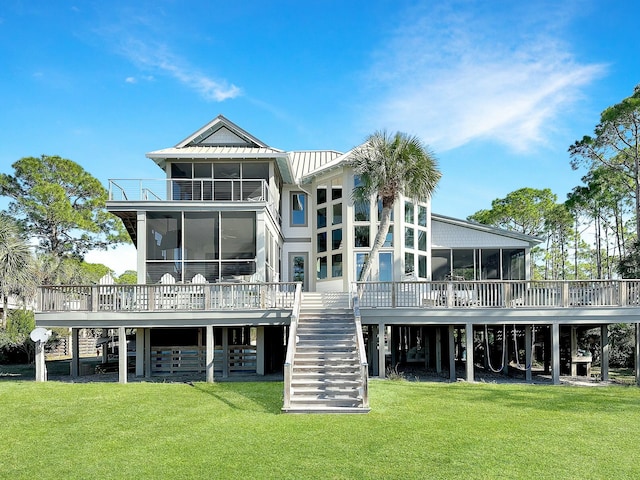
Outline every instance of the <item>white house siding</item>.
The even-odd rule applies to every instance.
[[[440,221],[435,218],[431,218],[431,248],[504,248],[504,247],[529,249],[530,245],[528,242],[515,238],[494,233],[479,230],[472,227],[465,227]]]

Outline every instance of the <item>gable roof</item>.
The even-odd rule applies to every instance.
[[[270,148],[267,144],[261,141],[222,115],[218,115],[216,118],[177,144],[174,148],[181,148],[191,146],[228,146],[262,148]]]
[[[146,156],[154,161],[160,168],[165,169],[167,160],[187,159],[216,159],[220,158],[239,159],[275,159],[284,181],[290,184],[293,180],[292,169],[286,152],[269,146],[229,120],[222,115],[219,115],[210,122],[177,144],[173,147],[157,150],[147,153]]]

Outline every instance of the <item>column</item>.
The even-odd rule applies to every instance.
[[[551,327],[551,341],[552,373],[552,379],[554,385],[560,385],[560,326],[558,323],[554,322]]]
[[[601,325],[601,380],[606,382],[609,378],[609,357],[610,353],[609,338],[608,324],[603,324],[605,325]]]
[[[378,326],[378,374],[379,378],[385,378],[386,372],[386,367],[385,342],[385,338],[386,328],[384,323],[380,323]]]
[[[136,367],[135,374],[138,378],[144,376],[145,370],[144,371],[145,347],[144,349],[145,343],[144,341],[145,337],[145,328],[136,328]]]
[[[525,381],[530,382],[532,381],[532,359],[533,361],[532,352],[532,325],[525,325],[525,357],[524,361],[525,371]]]
[[[371,368],[372,376],[379,376],[378,364],[379,358],[375,353],[378,346],[376,341],[378,337],[378,325],[367,325],[368,332],[366,350],[367,348],[367,360]]]
[[[79,376],[80,349],[79,348],[79,328],[71,328],[71,348],[70,373],[71,377],[75,378]]]
[[[450,381],[454,382],[456,381],[455,360],[455,335],[454,337],[455,325],[448,325],[449,349],[449,377]]]
[[[214,343],[214,331],[212,325],[207,325],[206,328],[206,380],[209,384],[214,382],[214,351],[215,347]]]
[[[635,370],[636,384],[640,387],[640,323],[636,323],[635,326],[636,339],[635,340]]]
[[[474,354],[473,331],[473,324],[468,322],[465,326],[466,347],[466,378],[467,382],[474,382]]]
[[[127,382],[127,377],[128,373],[127,368],[127,351],[126,330],[124,326],[120,326],[118,329],[118,334],[119,356],[118,354],[119,362],[119,383],[126,384]]]
[[[435,350],[436,372],[441,374],[442,368],[442,361],[441,357],[442,353],[442,345],[441,330],[440,326],[435,326]]]
[[[222,363],[222,377],[226,379],[229,375],[229,356],[228,327],[222,327],[222,356],[223,354]]]
[[[35,382],[45,382],[47,379],[46,365],[45,358],[45,347],[44,349],[45,342],[41,341],[37,341],[35,344],[35,363],[36,371]]]
[[[147,379],[151,377],[151,328],[145,328],[144,337],[144,365],[145,363],[144,375]]]
[[[571,376],[573,377],[577,376],[577,364],[573,361],[577,356],[577,328],[574,326],[570,326],[570,354]]]
[[[256,336],[256,375],[265,375],[265,336],[264,327],[257,327]]]

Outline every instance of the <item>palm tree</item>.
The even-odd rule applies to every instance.
[[[6,216],[0,214],[0,296],[2,303],[2,316],[0,322],[0,327],[5,328],[8,310],[8,302],[10,294],[27,299],[33,293],[35,285],[31,250],[28,244],[20,235],[15,222]]]
[[[427,146],[417,137],[400,132],[389,134],[385,131],[378,131],[368,137],[364,143],[352,152],[350,162],[355,174],[359,176],[361,182],[354,188],[353,195],[354,201],[368,203],[374,194],[382,204],[380,224],[371,251],[358,280],[362,281],[368,278],[374,261],[388,233],[391,215],[395,202],[401,195],[414,201],[425,201],[432,195],[441,176],[435,156]]]

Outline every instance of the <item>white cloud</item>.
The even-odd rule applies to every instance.
[[[240,88],[223,80],[215,79],[201,72],[195,67],[188,64],[185,60],[170,52],[165,45],[148,43],[134,38],[130,38],[122,44],[121,52],[138,66],[169,75],[188,87],[194,90],[207,100],[219,102],[237,97],[242,93]],[[149,75],[147,79],[153,80],[153,76]]]
[[[125,80],[126,83],[133,84],[137,83],[137,79],[134,77],[128,76]]]
[[[435,149],[442,151],[457,147],[476,139],[486,139],[503,143],[518,151],[525,151],[537,144],[544,144],[552,129],[550,125],[563,111],[580,97],[581,89],[604,72],[604,65],[578,63],[554,32],[559,26],[541,24],[543,17],[531,19],[531,12],[516,11],[508,15],[468,10],[463,14],[447,8],[416,11],[413,23],[396,32],[378,53],[369,78],[374,87],[381,90],[380,99],[371,109],[372,123],[389,125],[394,130],[402,130],[417,134]]]

